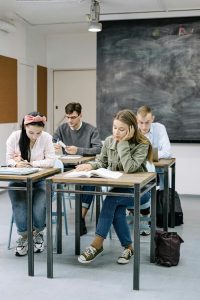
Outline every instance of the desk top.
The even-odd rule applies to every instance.
[[[71,165],[75,165],[74,166],[79,164],[86,163],[90,161],[95,160],[95,156],[85,156],[84,158],[84,156],[77,158],[73,158],[75,159],[69,158],[67,155],[66,157],[62,156],[58,158],[63,162],[63,164]]]
[[[0,176],[0,180],[5,181],[13,180],[20,181],[27,181],[27,179],[30,179],[34,181],[43,178],[45,178],[52,175],[56,174],[60,172],[60,169],[58,168],[45,168],[47,169],[42,169],[36,173],[34,173],[27,175],[9,175],[1,174]]]
[[[65,177],[66,172],[64,172],[64,173],[53,176],[47,179],[50,180],[54,183],[64,183],[81,184],[85,185],[85,184],[89,185],[102,186],[111,186],[130,187],[134,187],[134,185],[138,184],[142,187],[144,186],[151,181],[156,178],[156,173],[144,172],[140,173],[128,174],[123,174],[120,178],[116,179],[109,179],[93,177],[87,178],[80,177],[74,178]]]
[[[153,163],[155,167],[159,167],[163,168],[161,167],[167,167],[165,166],[169,167],[175,163],[176,161],[176,159],[174,158],[170,158],[172,159],[161,159],[157,162],[153,162]]]

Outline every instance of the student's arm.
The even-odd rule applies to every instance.
[[[170,142],[169,139],[165,126],[163,124],[162,128],[161,126],[159,131],[158,146],[158,158],[160,159],[164,158],[166,159],[171,158],[172,155]]]
[[[54,149],[56,153],[61,151],[61,149],[64,154],[65,152],[61,145],[57,143],[60,141],[64,141],[62,139],[61,131],[60,130],[60,126],[59,126],[53,135],[53,136],[52,140],[54,145]]]
[[[108,139],[106,139],[101,150],[101,153],[98,155],[97,156],[95,161],[94,162],[90,162],[90,164],[92,167],[92,169],[104,168],[108,168],[108,151],[109,143]]]
[[[94,127],[92,131],[91,130],[90,139],[91,146],[90,148],[80,147],[77,148],[77,154],[82,155],[94,156],[100,153],[101,151],[102,146],[102,142],[100,138],[98,130]]]
[[[149,144],[140,144],[136,145],[133,149],[130,149],[130,146],[128,141],[120,141],[117,146],[117,149],[121,164],[122,164],[124,172],[127,173],[132,173],[137,172],[137,171],[146,160],[148,152],[149,146]]]
[[[61,131],[60,133],[60,128],[59,126],[53,135],[53,140],[52,138],[53,143],[57,143],[57,141],[62,140]]]
[[[21,155],[20,152],[19,147],[17,145],[19,138],[19,134],[18,134],[15,132],[13,132],[8,138],[6,142],[6,164],[10,166],[15,167],[17,163],[17,159],[16,161],[15,156],[17,156]]]

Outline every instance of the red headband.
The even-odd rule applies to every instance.
[[[44,125],[46,122],[46,117],[44,116],[42,117],[38,115],[37,116],[27,115],[24,117],[24,124],[26,125],[32,123],[38,122],[42,122]]]

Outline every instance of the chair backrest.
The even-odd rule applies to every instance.
[[[148,160],[146,163],[146,167],[148,172],[156,172],[154,164],[149,162]]]
[[[54,167],[56,168],[60,168],[62,173],[64,170],[64,165],[60,159],[56,159],[54,162]]]

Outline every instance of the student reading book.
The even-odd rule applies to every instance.
[[[97,158],[95,162],[91,162],[77,166],[77,171],[90,171],[94,169],[105,168],[114,171],[120,171],[126,173],[147,172],[146,163],[147,160],[152,161],[152,148],[150,142],[138,129],[136,117],[132,111],[126,109],[121,111],[120,111],[114,116],[113,125],[113,135],[106,138],[101,153]],[[112,223],[116,232],[121,244],[124,249],[117,261],[120,264],[124,264],[128,263],[134,252],[129,227],[126,218],[126,208],[134,203],[133,197],[116,196],[110,195],[105,198],[99,218],[96,230],[96,235],[90,246],[77,258],[80,263],[87,264],[94,260],[103,250],[103,243],[106,238]],[[132,193],[134,196],[134,192],[132,188],[119,188],[113,188],[112,191],[118,193]],[[148,192],[141,197],[141,204],[145,204],[149,207],[150,192]]]
[[[99,169],[88,171],[76,171],[76,170],[66,174],[65,177],[73,178],[80,177],[89,177],[87,178],[93,177],[97,177],[111,179],[117,179],[121,177],[123,173],[115,171],[111,171],[107,169],[103,168],[99,168]]]

